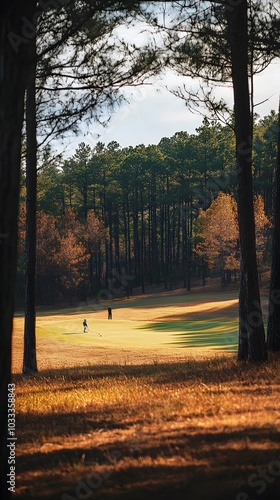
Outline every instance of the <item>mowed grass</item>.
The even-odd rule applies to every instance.
[[[236,292],[227,294],[215,293],[199,295],[184,293],[174,294],[169,296],[165,294],[140,298],[138,297],[113,303],[113,321],[107,319],[107,303],[91,305],[74,309],[62,310],[59,315],[57,311],[53,314],[40,312],[37,317],[37,335],[38,343],[56,341],[60,343],[60,350],[64,350],[66,344],[79,347],[87,347],[125,349],[140,349],[164,351],[168,352],[172,349],[178,351],[184,348],[187,353],[190,349],[208,350],[227,350],[235,352],[237,348],[238,327],[237,318],[237,299]],[[16,330],[23,330],[22,318],[15,318]],[[82,323],[85,316],[89,326],[89,332],[84,335]]]
[[[213,349],[224,349],[236,351],[237,345],[237,334],[238,328],[236,320],[226,321],[224,318],[219,321],[202,320],[194,321],[187,320],[181,321],[157,322],[150,322],[123,320],[116,320],[112,322],[105,320],[93,320],[90,324],[90,330],[85,335],[83,332],[80,319],[71,318],[60,320],[58,316],[57,321],[39,321],[37,329],[38,338],[46,337],[73,344],[86,345],[90,346],[98,344],[104,347],[116,347],[145,348],[143,349],[177,347]]]
[[[278,499],[280,488],[280,460],[279,445],[280,431],[279,394],[280,380],[278,355],[270,356],[269,361],[258,366],[236,362],[237,302],[235,296],[223,294],[198,296],[177,294],[172,296],[170,305],[167,296],[152,297],[153,303],[136,299],[113,304],[113,321],[106,320],[106,303],[100,308],[74,311],[61,315],[40,315],[37,324],[38,358],[40,373],[27,379],[20,374],[21,340],[22,319],[16,318],[15,325],[14,353],[17,414],[17,478],[16,497],[71,500],[76,499],[158,499],[223,500]],[[82,334],[82,318],[87,316],[90,333]],[[267,474],[260,476],[262,469]]]

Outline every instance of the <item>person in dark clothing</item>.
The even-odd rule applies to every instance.
[[[112,310],[110,306],[108,308],[108,319],[112,319]]]
[[[88,320],[84,319],[83,324],[84,329],[84,333],[88,332],[88,326],[87,321]]]

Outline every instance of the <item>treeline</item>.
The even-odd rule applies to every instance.
[[[115,141],[108,144],[98,143],[94,149],[82,143],[71,158],[64,161],[53,159],[49,149],[44,152],[38,172],[38,190],[37,295],[38,303],[50,303],[71,298],[82,300],[91,297],[121,292],[129,295],[133,286],[141,286],[143,294],[148,284],[163,284],[167,290],[178,284],[190,289],[193,280],[201,277],[203,281],[211,268],[212,273],[221,273],[220,265],[215,265],[215,260],[208,261],[199,244],[198,220],[202,212],[207,210],[220,192],[236,197],[236,180],[234,131],[228,126],[221,126],[205,119],[195,135],[180,131],[170,138],[164,138],[156,145],[122,148]],[[275,112],[255,123],[254,138],[254,191],[263,201],[263,217],[273,215],[274,186],[277,146],[277,118]],[[20,214],[20,237],[18,275],[18,297],[22,296],[24,280],[24,208]],[[231,278],[231,271],[238,271],[238,247],[236,256],[226,260],[232,264],[221,272],[228,271],[227,280]],[[22,208],[24,206],[25,192],[22,187]],[[232,234],[237,229],[232,226]],[[269,249],[265,240],[264,247]],[[221,206],[215,210],[221,212]],[[267,252],[262,258],[267,258]]]

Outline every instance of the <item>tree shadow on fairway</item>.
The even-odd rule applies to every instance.
[[[83,335],[86,333],[82,332],[62,332],[61,335]]]
[[[144,328],[148,330],[152,330],[158,332],[163,331],[164,332],[168,331],[172,333],[172,341],[167,344],[181,348],[193,348],[197,349],[206,348],[225,351],[224,350],[236,352],[237,348],[238,334],[238,325],[236,321],[230,321],[222,319],[211,321],[207,320],[191,321],[165,321],[147,324]]]
[[[67,446],[45,452],[25,453],[19,458],[17,471],[22,493],[23,498],[55,498],[69,500],[85,498],[109,500],[126,498],[131,500],[143,498],[151,500],[156,498],[162,500],[178,499],[205,500],[237,500],[239,491],[248,492],[248,497],[239,497],[252,500],[260,497],[256,495],[257,483],[248,488],[248,479],[253,474],[257,480],[259,469],[268,470],[270,463],[277,461],[278,457],[276,450],[263,448],[258,450],[260,437],[258,428],[252,427],[245,431],[225,432],[220,433],[214,428],[210,428],[206,431],[186,430],[169,431],[157,435],[151,434],[149,439],[145,432],[124,439],[118,434],[113,434],[106,444],[96,447],[94,435],[85,447],[81,444],[70,450]],[[275,500],[280,497],[274,495],[279,489],[279,477],[268,472],[269,481],[263,485],[275,487],[272,496],[262,495],[261,500],[270,499]],[[272,434],[270,428],[262,429],[262,439],[266,439],[271,446],[279,441],[279,431]],[[250,443],[251,449],[246,448],[246,438]]]
[[[126,365],[114,364],[95,364],[82,366],[57,369],[42,370],[28,378],[21,374],[13,374],[13,380],[17,385],[18,389],[23,386],[25,394],[36,394],[46,391],[46,386],[41,385],[44,380],[52,386],[56,383],[56,387],[52,387],[52,392],[63,390],[64,391],[73,389],[73,384],[80,389],[99,380],[108,380],[112,379],[116,382],[120,381],[124,378],[130,380],[136,379],[139,380],[152,379],[153,384],[169,384],[173,382],[184,382],[196,380],[198,378],[203,382],[207,383],[214,382],[212,383],[230,380],[241,375],[247,376],[253,369],[251,365],[247,364],[244,365],[235,363],[235,357],[222,356],[219,352],[219,357],[215,358],[198,359],[192,358],[184,361],[180,360],[176,362],[156,362],[145,364]]]
[[[234,363],[233,356],[219,354],[216,358],[192,359],[182,362],[131,366],[111,365],[97,365],[45,371],[28,378],[21,375],[13,376],[17,391],[17,484],[15,498],[54,500],[139,500],[143,498],[147,500],[238,500],[278,500],[280,487],[279,466],[278,388],[279,384],[279,354],[271,355],[271,362],[257,366],[246,363]],[[262,495],[258,494],[261,483],[264,489]]]

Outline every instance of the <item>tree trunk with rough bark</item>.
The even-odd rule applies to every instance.
[[[271,276],[270,281],[269,308],[269,312],[267,330],[267,338],[268,348],[273,351],[280,351],[280,104],[279,102],[278,125],[278,151],[277,155],[276,178],[275,212],[274,213],[274,224],[272,250]]]
[[[36,350],[36,251],[36,220],[37,176],[37,149],[36,104],[35,86],[36,78],[36,38],[35,36],[30,40],[29,47],[29,57],[32,62],[29,68],[26,95],[26,200],[26,243],[25,247],[26,259],[25,305],[24,345],[23,366],[23,374],[31,374],[37,372]]]
[[[241,256],[241,281],[240,285],[239,346],[238,359],[244,359],[248,357],[251,361],[260,361],[266,359],[267,355],[259,289],[256,253],[252,177],[252,134],[249,87],[248,82],[248,21],[247,16],[248,4],[247,0],[242,0],[233,9],[230,1],[226,10],[228,29],[228,37],[231,49],[232,76],[234,95],[237,177],[238,199],[238,214]]]
[[[24,19],[31,20],[35,10],[36,2],[32,0],[12,0],[8,2],[2,2],[0,9],[0,45],[1,59],[0,82],[0,138],[0,258],[0,355],[0,486],[0,496],[2,500],[8,500],[11,495],[10,486],[7,482],[10,466],[8,462],[9,450],[7,446],[8,402],[8,389],[11,382],[11,348],[12,326],[14,307],[14,294],[17,258],[17,222],[19,198],[20,163],[21,136],[23,119],[24,93],[26,85],[27,65],[27,59],[26,48],[30,39],[24,37]]]

